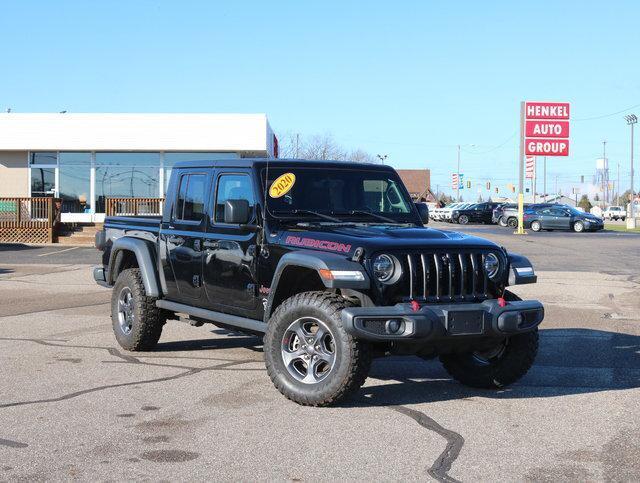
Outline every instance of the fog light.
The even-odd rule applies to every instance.
[[[402,324],[400,320],[396,319],[391,319],[386,321],[385,326],[387,333],[394,334],[398,333],[400,331]]]

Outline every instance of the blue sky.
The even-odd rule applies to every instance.
[[[462,144],[462,172],[475,183],[491,179],[501,187],[516,178],[518,113],[520,100],[556,100],[572,102],[571,157],[548,159],[548,184],[558,181],[565,192],[578,183],[580,175],[591,178],[605,138],[614,178],[616,164],[620,161],[623,186],[629,183],[628,129],[621,116],[633,105],[640,115],[640,65],[638,61],[640,2],[636,1],[495,1],[324,1],[320,2],[282,1],[120,1],[99,2],[6,0],[0,3],[0,110],[10,106],[16,112],[242,112],[267,112],[275,132],[330,133],[345,146],[389,155],[388,162],[398,168],[430,167],[433,174],[432,185],[450,186],[450,173],[455,170],[456,144]]]

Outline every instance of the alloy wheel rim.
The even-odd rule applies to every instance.
[[[325,323],[316,318],[310,317],[302,317],[291,323],[284,333],[281,344],[281,356],[288,373],[297,380],[305,384],[316,384],[324,381],[334,368],[336,359],[336,351],[333,334]]]
[[[124,287],[121,291],[118,297],[118,320],[121,331],[123,334],[127,335],[131,333],[135,316],[134,311],[135,305],[132,293],[129,287]]]

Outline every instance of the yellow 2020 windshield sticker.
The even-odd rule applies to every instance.
[[[283,196],[291,190],[295,183],[296,177],[293,173],[285,173],[277,178],[270,187],[269,192],[270,197],[275,198],[279,198]]]

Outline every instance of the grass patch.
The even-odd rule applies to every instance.
[[[616,224],[611,224],[605,223],[604,229],[608,230],[621,232],[634,233],[640,233],[640,227],[638,227],[634,229],[629,230],[626,228],[626,224],[622,225]]]

